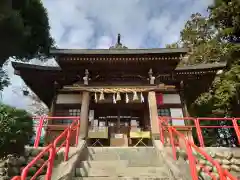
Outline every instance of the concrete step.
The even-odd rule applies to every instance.
[[[164,178],[160,176],[161,177],[155,176],[148,176],[142,177],[136,176],[132,176],[130,177],[75,177],[74,180],[174,180],[174,178],[166,177],[168,178],[164,177]]]
[[[128,162],[128,166],[138,166],[142,167],[147,166],[162,166],[163,162],[164,162],[162,157],[158,155],[154,147],[120,147],[122,148],[116,147],[91,147],[93,148],[88,148],[89,152],[88,159],[88,161],[118,161],[116,160],[122,161],[127,160]]]
[[[143,156],[136,156],[126,155],[122,156],[104,155],[99,155],[95,156],[89,156],[88,159],[89,163],[91,161],[95,161],[95,162],[99,161],[103,162],[111,161],[109,162],[116,161],[128,161],[128,166],[162,166],[162,165],[164,161],[161,157],[157,157],[155,156],[151,157]]]
[[[111,153],[105,152],[92,154],[88,154],[88,159],[91,160],[123,160],[136,159],[140,159],[144,157],[146,159],[156,159],[158,156],[156,152],[133,152],[123,151],[121,152],[109,152]]]
[[[171,171],[165,167],[134,167],[120,168],[111,167],[107,168],[89,169],[88,170],[83,168],[76,168],[75,176],[78,177],[118,177],[116,176],[125,177],[133,177],[138,176],[136,177],[145,176],[154,176],[163,178],[167,178],[172,176]]]
[[[128,166],[162,166],[163,162],[164,162],[163,157],[155,155],[136,155],[127,154],[127,153],[125,154],[116,155],[110,154],[93,155],[89,155],[88,157],[88,161],[102,161],[100,162],[106,161],[104,162],[111,161],[128,161]]]
[[[118,161],[120,160],[114,160],[112,161],[82,161],[80,165],[80,167],[84,167],[89,169],[90,168],[94,168],[92,169],[99,168],[104,168],[102,167],[107,168],[115,167],[118,168],[127,167],[128,165],[128,161],[124,160],[120,161],[122,160]]]
[[[88,156],[88,160],[101,161],[107,161],[120,160],[120,156],[116,153],[115,154],[111,153],[99,153],[97,154],[89,154]]]
[[[155,148],[153,147],[88,147],[88,149],[89,153],[93,154],[104,153],[122,153],[126,152],[131,153],[145,153],[149,152],[153,153],[155,152]]]
[[[108,152],[97,153],[91,154],[89,152],[89,156],[95,157],[96,156],[106,156],[106,155],[110,156],[125,157],[130,157],[128,156],[136,157],[140,157],[144,155],[148,157],[156,157],[157,155],[157,153],[153,152],[132,152],[124,151],[122,152],[112,152],[108,153]]]

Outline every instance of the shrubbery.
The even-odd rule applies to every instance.
[[[0,158],[2,158],[8,155],[9,154],[19,155],[23,153],[24,151],[24,146],[29,143],[30,140],[34,133],[33,128],[33,121],[31,115],[26,112],[27,111],[17,109],[6,105],[0,104]]]

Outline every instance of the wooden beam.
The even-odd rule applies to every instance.
[[[20,76],[20,70],[14,70],[14,74]]]

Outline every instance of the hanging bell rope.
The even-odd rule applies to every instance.
[[[92,92],[97,92],[102,93],[100,92],[109,93],[127,93],[140,92],[144,92],[152,90],[154,90],[154,88],[105,88],[103,89],[94,88],[90,89],[86,89],[87,91]]]

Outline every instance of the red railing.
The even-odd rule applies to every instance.
[[[194,124],[192,125],[185,125],[183,126],[173,125],[173,127],[178,128],[184,128],[182,129],[189,128],[196,128],[197,137],[199,142],[200,147],[205,147],[205,145],[202,133],[202,128],[219,128],[223,129],[226,128],[230,128],[234,129],[235,132],[237,137],[238,143],[240,146],[240,132],[239,127],[237,123],[240,119],[240,118],[196,118],[190,117],[178,118],[166,117],[162,117],[160,118],[166,122],[164,123],[168,123],[172,121],[170,120],[182,120],[186,122],[187,120],[187,124]],[[204,125],[200,125],[201,120],[202,121],[231,121],[232,123],[232,125],[222,125],[224,126],[217,125],[219,126],[214,125],[208,126]],[[160,135],[161,141],[164,137],[163,136],[163,132],[160,128]]]
[[[159,117],[160,140],[164,146],[164,142],[165,138],[164,133],[168,133],[170,142],[170,144],[172,147],[173,158],[177,161],[177,151],[176,144],[174,140],[176,138],[173,136],[177,136],[179,140],[183,141],[185,146],[184,149],[186,152],[188,158],[190,171],[193,180],[198,180],[198,174],[196,164],[199,164],[201,169],[207,174],[214,180],[215,180],[219,179],[209,171],[208,168],[201,164],[200,165],[198,161],[196,158],[193,154],[193,150],[202,156],[216,168],[220,180],[237,180],[237,178],[236,178],[230,174],[227,170],[223,169],[217,161],[216,161],[202,149],[196,146],[193,141],[189,139],[183,134],[179,132],[176,128],[180,127],[183,128],[195,127],[196,128],[198,137],[201,147],[204,147],[204,142],[201,130],[201,128],[208,128],[213,127],[218,128],[222,127],[226,128],[226,126],[200,126],[199,120],[231,120],[235,125],[233,123],[233,128],[235,129],[237,136],[239,132],[239,128],[236,121],[239,119],[229,118],[190,118],[192,117],[186,118],[179,118],[163,117]],[[193,120],[195,124],[195,126],[173,126],[169,125],[169,120],[172,120],[170,119],[178,120],[176,119],[183,120]],[[182,148],[181,145],[180,148]],[[239,141],[239,136],[238,139]]]
[[[50,120],[52,121],[59,120],[64,120],[66,119],[72,121],[80,118],[78,117],[72,117],[74,116],[68,117],[54,117],[43,116],[39,117],[33,117],[34,120],[37,121],[36,126],[35,124],[36,131],[36,135],[34,143],[34,146],[36,149],[39,145],[42,132],[43,128],[48,127],[46,128],[55,127],[60,127],[64,129],[65,129],[70,126],[68,125],[51,124],[48,124],[49,119]],[[76,136],[75,143],[77,146],[78,142],[78,136]],[[79,130],[81,129],[77,128],[76,129],[76,134],[79,134]],[[79,128],[80,124],[78,124],[78,126]],[[77,122],[80,123],[80,122],[81,121]]]
[[[52,119],[50,120],[57,119],[66,119],[74,121],[54,140],[54,141],[43,149],[21,172],[21,176],[16,176],[11,179],[14,180],[26,180],[30,169],[32,167],[47,153],[49,154],[48,158],[37,171],[31,178],[31,180],[35,180],[37,176],[39,176],[42,171],[43,171],[45,167],[47,167],[47,171],[45,176],[45,180],[51,180],[52,173],[54,162],[56,155],[59,151],[61,148],[65,147],[64,156],[64,160],[67,161],[70,147],[70,142],[72,134],[76,131],[75,144],[76,145],[78,144],[78,140],[80,127],[80,121],[79,117],[38,117],[39,119],[39,123],[37,127],[36,138],[34,143],[34,147],[38,147],[39,142],[40,140],[42,128],[44,127],[44,121],[47,120]]]

